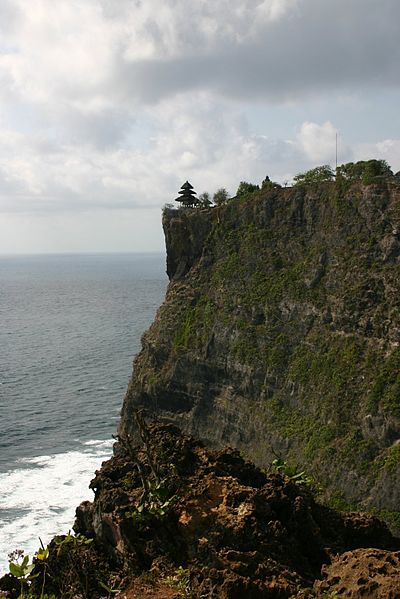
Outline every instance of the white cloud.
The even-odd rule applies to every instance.
[[[367,160],[373,158],[386,160],[394,172],[399,171],[400,169],[400,139],[387,139],[374,143],[368,143],[356,144],[354,150],[355,160]]]
[[[267,111],[273,106],[286,106],[287,114],[307,98],[353,97],[352,111],[356,111],[358,95],[368,89],[395,89],[399,84],[397,74],[399,60],[398,25],[400,14],[399,0],[334,0],[200,0],[189,5],[186,0],[1,0],[0,11],[0,210],[9,215],[26,215],[102,213],[125,214],[126,210],[158,207],[174,198],[183,180],[190,178],[199,192],[225,186],[233,194],[241,179],[259,182],[267,175],[282,182],[300,171],[325,162],[334,163],[335,117],[306,114],[297,120],[298,128],[272,138],[267,127],[250,127],[246,119],[246,109],[257,104]],[[399,142],[395,132],[368,143],[346,142],[339,137],[340,161],[373,156],[386,158],[396,169],[400,168]]]
[[[319,164],[334,164],[336,157],[336,137],[340,133],[329,120],[321,125],[311,122],[306,122],[302,124],[298,137],[298,142],[300,147],[310,161]],[[348,157],[350,153],[349,148],[342,144],[341,151],[341,158],[344,159]]]
[[[105,0],[15,0],[13,4],[6,2],[0,7],[3,43],[0,49],[0,70],[3,81],[9,81],[2,93],[12,91],[15,97],[51,107],[51,113],[57,111],[57,106],[51,106],[53,102],[61,102],[58,108],[63,111],[68,107],[84,114],[96,114],[115,107],[116,103],[129,101],[111,84],[116,83],[116,73],[123,75],[129,63],[145,66],[148,58],[163,62],[167,59],[206,55],[219,50],[224,43],[240,44],[257,37],[266,25],[282,17],[289,9],[297,4],[297,0],[223,0],[217,3],[203,0],[188,7],[186,0],[154,0],[150,3],[121,0],[117,3]]]
[[[304,122],[296,136],[286,140],[251,133],[240,111],[225,103],[218,103],[206,94],[201,96],[193,95],[190,102],[175,100],[147,110],[145,118],[152,121],[155,133],[145,146],[137,148],[131,145],[102,147],[64,143],[58,145],[36,135],[3,131],[0,137],[0,210],[11,213],[80,212],[90,210],[128,210],[146,207],[159,207],[172,200],[183,181],[189,178],[199,192],[206,190],[212,192],[220,186],[226,186],[233,195],[241,179],[259,183],[267,175],[281,182],[289,179],[298,172],[323,163],[334,165],[336,127],[329,121],[324,123]],[[379,143],[350,146],[345,144],[339,136],[340,162],[361,158],[380,157],[387,159],[390,164],[399,165],[400,140],[385,140]]]
[[[14,0],[12,4],[4,0],[0,10],[0,19],[3,23],[0,68],[3,97],[9,94],[42,107],[50,119],[63,118],[68,110],[87,116],[117,111],[148,101],[157,102],[170,95],[195,89],[209,89],[221,95],[239,98],[254,96],[268,100],[294,99],[336,88],[339,93],[365,84],[397,86],[397,67],[400,56],[396,23],[400,16],[400,6],[396,0],[355,0],[350,4],[344,0],[333,3],[327,0],[201,0],[188,6],[187,0],[153,0],[149,2],[124,0]]]
[[[305,122],[301,127],[298,137],[299,143],[308,158],[313,161],[318,161],[323,163],[327,162],[331,162],[335,155],[335,147],[337,131],[331,123],[328,121],[321,125],[310,122]]]

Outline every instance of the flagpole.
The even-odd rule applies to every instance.
[[[338,161],[338,134],[336,131],[336,171],[337,173]]]

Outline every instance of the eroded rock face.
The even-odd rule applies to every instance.
[[[102,465],[91,484],[95,494],[94,503],[84,502],[78,508],[74,529],[76,534],[55,538],[49,545],[49,555],[45,561],[36,560],[30,590],[36,598],[44,594],[69,599],[80,597],[104,598],[106,591],[120,589],[119,599],[145,597],[183,599],[189,595],[194,598],[225,599],[252,598],[310,598],[310,588],[314,586],[316,597],[326,597],[325,590],[336,590],[345,597],[358,596],[349,592],[381,590],[382,595],[364,595],[385,598],[384,591],[398,585],[399,541],[393,537],[384,523],[365,513],[339,513],[318,503],[307,484],[276,473],[262,471],[231,448],[209,449],[192,437],[181,433],[174,425],[147,424],[142,421],[140,431],[145,442],[135,447],[128,438],[121,438],[114,457]],[[0,579],[0,590],[7,590],[10,599],[17,599],[21,591],[18,579],[8,575]]]
[[[340,195],[334,183],[307,189],[285,189],[262,192],[210,210],[166,211],[163,220],[167,250],[167,268],[171,280],[166,297],[152,326],[143,337],[143,348],[134,364],[134,373],[123,405],[120,432],[135,434],[133,410],[140,406],[219,447],[228,443],[246,452],[259,464],[268,465],[276,453],[312,473],[331,492],[339,493],[348,501],[387,510],[397,510],[400,500],[400,374],[400,245],[400,185],[395,177],[377,186],[356,185]]]
[[[178,279],[183,277],[202,256],[207,238],[211,230],[213,219],[209,210],[196,211],[202,216],[197,222],[197,226],[193,229],[193,220],[187,217],[193,214],[191,210],[185,209],[168,209],[164,210],[163,219],[163,225],[167,247],[170,248],[167,254],[167,273],[170,279]]]
[[[400,552],[393,552],[375,549],[358,549],[351,552],[347,552],[335,558],[331,564],[323,567],[323,580],[315,583],[316,597],[325,597],[327,592],[336,593],[340,596],[357,599],[361,597],[367,599],[397,599],[400,594]]]
[[[321,566],[331,563],[331,556],[359,547],[397,548],[399,542],[392,537],[386,526],[374,517],[360,513],[342,515],[317,503],[305,485],[297,484],[281,474],[267,474],[242,458],[238,452],[229,448],[211,450],[171,425],[151,424],[149,428],[148,445],[128,452],[121,446],[116,456],[104,464],[91,484],[96,493],[92,508],[86,502],[78,508],[75,529],[77,533],[94,536],[98,550],[107,555],[113,570],[123,570],[139,574],[148,571],[157,572],[157,582],[164,580],[180,566],[187,570],[193,596],[232,599],[239,597],[271,597],[288,598],[296,595],[299,588],[310,587],[321,574]],[[158,487],[162,500],[157,509],[152,507],[150,497],[146,508],[139,513],[137,508],[143,500],[143,475],[150,486],[155,482],[154,471],[159,478]],[[129,584],[136,588],[138,582],[131,578]],[[330,575],[326,569],[325,589]],[[137,463],[141,465],[141,475]]]

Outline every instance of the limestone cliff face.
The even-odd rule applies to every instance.
[[[378,185],[356,185],[344,191],[329,183],[316,187],[265,191],[207,210],[165,210],[163,220],[167,249],[167,268],[170,282],[165,300],[153,324],[143,337],[143,347],[134,364],[134,371],[123,406],[120,433],[134,433],[133,409],[143,407],[216,445],[232,444],[264,466],[277,454],[303,468],[348,501],[388,510],[399,510],[400,489],[400,185],[392,178]]]

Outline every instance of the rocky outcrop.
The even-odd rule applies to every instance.
[[[117,454],[103,465],[90,484],[96,494],[93,503],[85,502],[76,509],[75,533],[57,537],[49,544],[47,559],[35,559],[31,578],[23,583],[32,597],[53,596],[65,599],[97,599],[114,594],[118,599],[206,597],[212,599],[265,598],[277,599],[325,597],[327,589],[351,596],[355,589],[382,593],[362,596],[382,597],[392,583],[395,589],[399,579],[397,570],[400,542],[392,536],[384,523],[365,513],[341,513],[317,503],[308,478],[298,474],[289,476],[276,471],[263,472],[231,448],[210,450],[193,437],[182,434],[174,425],[148,424],[141,420],[140,431],[143,442],[135,447],[129,438],[120,438]],[[21,591],[20,582],[10,574],[0,579],[0,591],[7,591],[9,599],[17,599]],[[372,584],[367,578],[368,573],[375,576]]]
[[[365,514],[340,514],[316,503],[307,485],[276,473],[264,473],[231,449],[211,450],[193,438],[182,434],[172,425],[151,425],[148,429],[146,446],[127,450],[126,445],[120,446],[120,453],[106,463],[91,484],[95,492],[95,500],[89,513],[86,504],[78,508],[75,530],[88,536],[94,536],[116,565],[129,564],[129,570],[138,572],[153,568],[164,569],[164,575],[180,566],[190,571],[190,587],[194,596],[219,597],[291,597],[299,588],[310,586],[320,577],[322,564],[330,564],[332,555],[360,547],[379,547],[394,548],[399,545],[380,521]],[[151,494],[145,503],[143,499],[145,477]],[[141,512],[136,511],[141,501],[144,507]]]
[[[397,599],[400,592],[400,552],[390,552],[374,549],[358,549],[351,552],[347,552],[334,558],[332,563],[323,567],[323,580],[315,584],[318,594],[323,596],[324,592],[335,596],[335,593],[350,598],[357,599],[361,597],[375,599]]]
[[[164,209],[163,221],[166,244],[169,249],[167,253],[167,273],[170,279],[174,279],[182,278],[202,256],[205,244],[212,227],[213,221],[213,214],[208,210],[197,211],[201,216],[194,229],[192,220],[185,218],[187,211],[171,209]]]
[[[151,328],[143,335],[143,349],[137,358],[122,411],[120,434],[135,434],[133,410],[141,407],[216,446],[232,444],[261,465],[269,464],[276,453],[314,475],[334,498],[383,510],[397,510],[400,498],[400,278],[400,186],[395,176],[377,185],[363,186],[357,183],[344,192],[332,183],[311,187],[263,191],[209,210],[165,210],[163,220],[167,249],[167,266],[170,282],[166,297]]]

